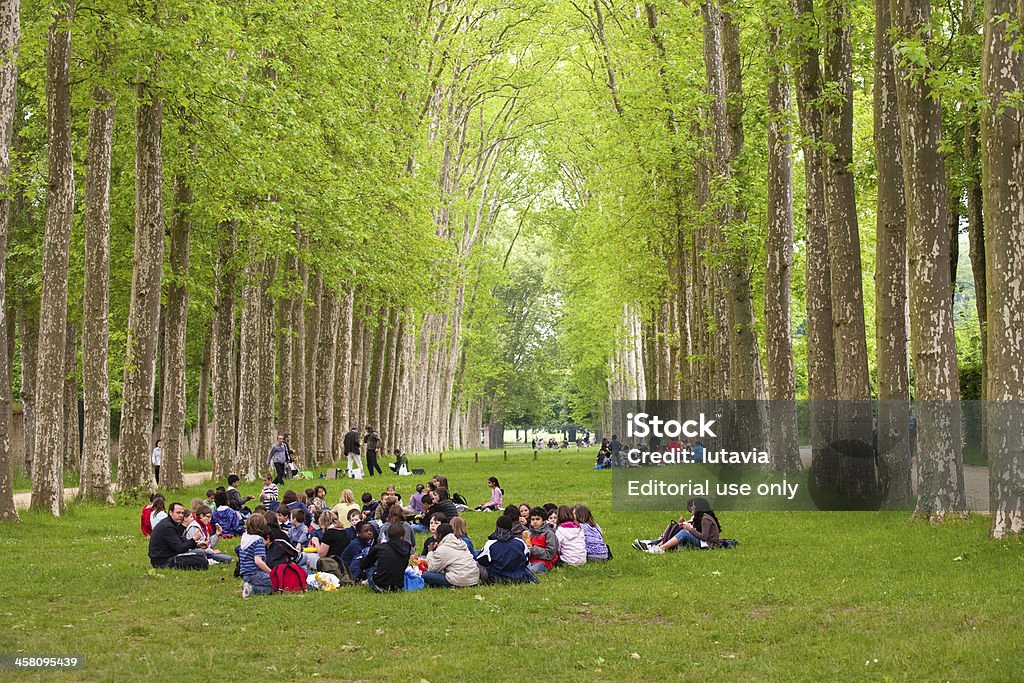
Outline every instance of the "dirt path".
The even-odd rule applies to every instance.
[[[186,486],[194,485],[212,479],[212,472],[206,472],[184,473],[184,482]],[[27,509],[30,505],[31,501],[31,492],[15,493],[15,507],[19,510]],[[70,487],[63,490],[64,498],[66,502],[78,497],[78,487]]]

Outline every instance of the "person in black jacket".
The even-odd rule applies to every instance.
[[[360,438],[358,430],[354,426],[344,435],[343,448],[347,456],[348,477],[353,477],[355,471],[361,470],[360,445]]]
[[[374,566],[374,572],[367,572],[367,581],[370,588],[376,592],[403,590],[405,569],[408,565],[412,550],[412,546],[404,539],[405,530],[401,524],[393,523],[388,529],[389,542],[374,545],[360,562],[360,567],[365,571]]]
[[[183,525],[185,514],[184,506],[179,502],[173,502],[168,509],[168,517],[162,520],[153,528],[148,551],[152,566],[156,568],[180,568],[185,569],[198,568],[196,562],[189,561],[194,557],[188,551],[198,548],[205,550],[207,545],[205,541],[198,543],[192,539],[183,537],[185,529]],[[207,564],[204,556],[203,565]]]

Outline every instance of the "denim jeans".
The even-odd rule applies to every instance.
[[[428,572],[423,573],[422,577],[426,585],[432,587],[453,587],[453,585],[448,581],[443,573],[439,572]]]
[[[533,574],[537,575],[548,572],[549,570],[548,566],[540,562],[531,562],[528,568]]]
[[[272,594],[272,586],[269,574],[262,571],[257,571],[252,573],[243,575],[241,578],[252,585],[254,595]]]
[[[679,541],[679,547],[685,547],[687,546],[697,548],[701,548],[700,540],[687,529],[680,530],[674,537]]]

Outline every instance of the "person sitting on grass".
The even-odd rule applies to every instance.
[[[410,501],[410,508],[413,510],[414,514],[419,514],[423,512],[423,507],[422,500],[424,496],[424,488],[423,484],[417,484],[415,488],[416,493],[411,496]]]
[[[370,492],[366,491],[361,494],[363,519],[368,521],[372,519],[375,512],[379,504]]]
[[[468,528],[465,519],[457,517],[450,521],[454,535],[464,542],[472,556],[476,559],[477,552],[471,539],[468,533]]]
[[[170,504],[168,516],[160,521],[153,529],[150,539],[148,552],[153,568],[194,569],[200,568],[193,561],[195,556],[191,551],[197,548],[206,551],[206,542],[197,543],[194,539],[184,537],[185,528],[183,524],[186,515],[185,506],[177,501]],[[204,557],[202,569],[209,565]]]
[[[474,586],[479,583],[479,568],[464,542],[453,533],[452,526],[448,523],[439,525],[436,533],[438,542],[432,551],[426,555],[427,569],[423,574],[424,583],[430,587],[465,587]]]
[[[199,504],[193,512],[193,521],[185,528],[185,536],[194,540],[199,545],[205,541],[207,557],[215,562],[228,564],[232,562],[232,556],[217,552],[214,548],[220,539],[221,527],[218,523],[214,529],[211,525],[212,511],[207,505]]]
[[[241,513],[243,518],[247,517],[250,512],[244,505],[249,501],[253,499],[253,496],[247,496],[243,499],[238,491],[237,486],[240,480],[239,476],[235,474],[230,474],[227,479],[228,485],[227,491],[228,501],[228,505],[233,509]]]
[[[391,471],[397,475],[404,476],[410,474],[408,470],[408,457],[399,450],[401,449],[395,448],[393,452],[395,458],[394,462],[389,464]]]
[[[572,509],[565,504],[557,508],[557,525],[555,532],[558,542],[559,555],[562,563],[575,566],[585,564],[587,559],[586,546],[584,532],[573,516]]]
[[[662,554],[666,551],[679,547],[692,548],[717,548],[720,544],[720,524],[708,501],[703,498],[693,498],[688,501],[687,506],[693,517],[691,522],[684,522],[681,529],[672,537],[660,543],[648,545],[647,552],[655,554]]]
[[[430,534],[424,541],[422,552],[420,554],[425,557],[436,545],[440,540],[437,534],[437,530],[441,524],[445,524],[449,522],[446,516],[442,514],[432,515],[429,524],[429,530]]]
[[[260,514],[266,520],[269,532],[266,542],[266,555],[265,560],[268,566],[272,569],[278,565],[296,561],[298,557],[298,550],[289,540],[287,533],[280,528],[278,515],[276,511],[266,511]]]
[[[610,559],[609,548],[604,539],[602,529],[596,522],[589,508],[585,505],[580,504],[573,507],[573,514],[583,531],[586,549],[587,561],[602,560]]]
[[[355,527],[358,522],[363,521],[361,511],[357,508],[348,510],[347,519],[343,524],[343,528],[350,542],[355,539],[356,532]]]
[[[291,528],[288,532],[289,541],[298,548],[304,548],[309,541],[309,528],[305,523],[306,513],[301,509],[297,508],[291,510],[290,514]]]
[[[160,494],[154,494],[151,503],[149,519],[150,533],[154,529],[159,522],[168,517],[166,508],[165,497]]]
[[[497,511],[502,505],[503,497],[503,493],[498,480],[494,475],[488,478],[488,485],[491,490],[491,497],[489,501],[476,507],[476,511]]]
[[[528,569],[529,553],[526,543],[512,531],[515,520],[503,514],[497,519],[495,531],[491,534],[476,558],[478,563],[484,569],[485,583],[537,583],[539,579]]]
[[[545,573],[554,567],[558,558],[558,542],[553,526],[546,521],[548,515],[543,507],[536,507],[531,509],[529,522],[530,526],[527,532],[527,537],[530,547],[530,561],[529,570],[535,574]]]
[[[239,544],[239,572],[243,582],[242,593],[243,599],[253,595],[271,594],[272,590],[270,578],[271,567],[266,562],[266,546],[271,537],[266,519],[263,515],[253,514],[246,520],[245,529]]]
[[[375,531],[373,525],[365,521],[358,521],[354,527],[355,539],[348,543],[338,559],[339,563],[347,567],[354,581],[360,581],[366,578],[360,565],[362,559],[374,544]]]
[[[265,505],[268,509],[273,510],[277,508],[279,497],[279,489],[277,484],[273,482],[273,475],[265,472],[262,476],[263,485],[260,496],[260,500],[261,504]]]
[[[444,514],[449,520],[458,516],[458,509],[455,504],[450,498],[449,489],[444,486],[439,486],[434,493],[435,504],[430,510],[435,514]]]
[[[348,528],[349,513],[353,510],[359,511],[360,507],[355,501],[354,495],[351,489],[344,489],[341,494],[338,504],[331,509],[342,523]]]
[[[231,508],[229,504],[228,495],[226,491],[218,491],[214,494],[216,506],[212,516],[212,523],[219,525],[222,529],[221,538],[230,538],[240,535],[243,531],[241,516],[239,512]]]
[[[400,505],[394,504],[389,509],[388,516],[380,530],[377,543],[386,543],[388,540],[388,530],[390,526],[396,524],[401,525],[404,531],[403,537],[413,548],[415,543],[415,534],[411,525],[405,521],[404,511]]]
[[[412,548],[403,538],[404,532],[402,525],[392,524],[388,530],[389,539],[387,543],[373,545],[365,556],[360,562],[360,566],[367,575],[367,584],[374,592],[397,591],[403,590],[405,569],[408,566]]]

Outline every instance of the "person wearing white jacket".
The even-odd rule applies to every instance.
[[[479,568],[464,541],[455,536],[450,525],[444,522],[437,528],[436,535],[440,539],[436,547],[426,555],[427,570],[423,575],[425,585],[433,587],[463,587],[474,586],[479,583]]]
[[[563,505],[557,509],[557,520],[558,524],[555,530],[555,534],[558,541],[559,558],[565,565],[581,565],[586,563],[587,559],[586,544],[584,531],[576,521],[570,507]]]

